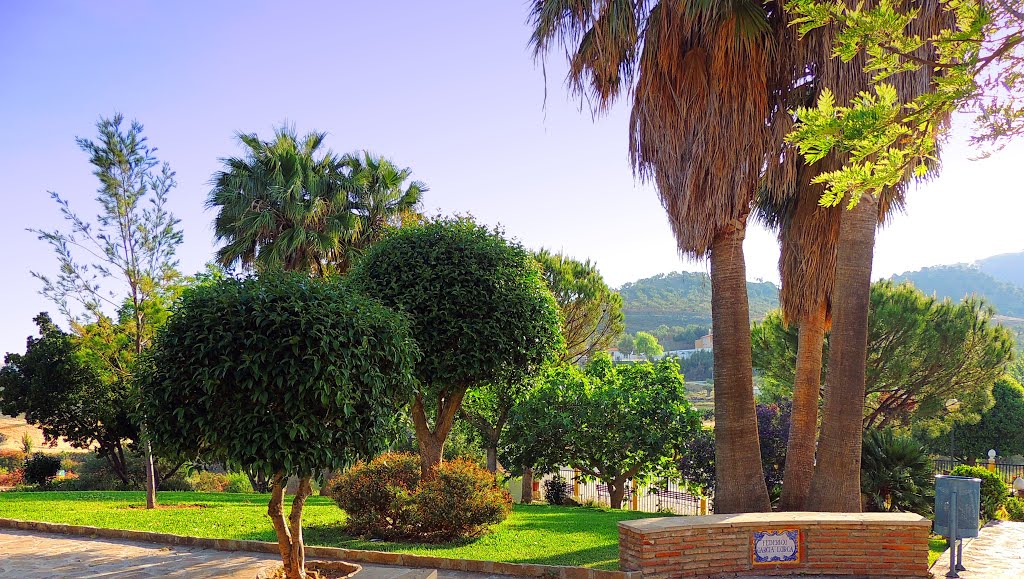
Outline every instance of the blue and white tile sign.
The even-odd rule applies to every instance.
[[[781,529],[783,530],[759,531],[753,532],[753,564],[799,563],[801,556],[801,534],[799,529]]]

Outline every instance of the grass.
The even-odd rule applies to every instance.
[[[340,529],[346,515],[326,497],[310,497],[304,510],[303,525],[306,544],[504,562],[583,566],[604,569],[618,569],[618,521],[655,516],[647,513],[539,505],[515,505],[510,518],[493,528],[493,532],[477,539],[447,544],[423,544],[367,541],[345,535]],[[275,535],[266,513],[268,495],[219,493],[161,492],[158,497],[162,506],[176,507],[145,511],[143,492],[0,492],[0,517],[100,527],[172,533],[199,537],[275,541]]]
[[[929,552],[928,559],[929,567],[934,564],[937,559],[947,550],[947,542],[945,538],[934,536],[929,539]]]

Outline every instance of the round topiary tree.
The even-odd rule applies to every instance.
[[[421,385],[413,400],[411,411],[420,453],[422,476],[429,480],[432,468],[441,462],[443,447],[467,390],[487,384],[516,384],[534,375],[563,345],[557,304],[542,278],[540,268],[525,249],[503,238],[500,231],[491,231],[467,218],[448,218],[400,229],[369,249],[350,274],[351,283],[362,292],[410,315],[415,339],[424,354],[415,369]]]
[[[273,482],[268,512],[275,529],[287,578],[305,578],[305,560],[301,524],[302,508],[311,491],[311,477],[325,469],[339,469],[384,450],[397,431],[398,419],[412,394],[417,350],[405,318],[334,282],[313,279],[299,274],[279,274],[241,280],[230,279],[188,290],[180,300],[149,357],[141,391],[153,443],[165,453],[219,462],[265,476]],[[287,522],[282,505],[288,477],[300,478]]]

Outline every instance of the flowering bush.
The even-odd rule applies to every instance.
[[[385,453],[368,462],[361,462],[328,482],[326,493],[334,498],[336,504],[348,514],[346,526],[349,532],[361,535],[375,535],[385,537],[405,536],[412,533],[415,519],[411,498],[420,481],[420,466],[418,456],[408,453]]]
[[[0,487],[10,487],[17,486],[24,483],[24,471],[21,467],[8,472],[0,474]]]
[[[3,469],[7,471],[12,471],[23,467],[26,458],[25,453],[19,450],[11,449],[0,449],[0,469]]]
[[[439,464],[434,468],[434,477],[422,483],[416,493],[413,501],[417,516],[418,530],[421,535],[442,540],[447,540],[478,535],[490,525],[503,521],[511,511],[512,498],[508,491],[497,486],[494,477],[490,472],[467,459],[457,459]]]
[[[346,530],[354,534],[387,538],[413,537],[423,540],[448,540],[480,534],[490,525],[505,520],[511,509],[511,495],[498,487],[493,475],[470,460],[458,459],[442,463],[436,467],[431,480],[421,481],[419,458],[411,453],[386,453],[367,463],[362,462],[329,481],[326,491],[348,515]]]

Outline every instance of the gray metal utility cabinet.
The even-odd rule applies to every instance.
[[[957,571],[966,569],[962,566],[962,543],[957,544],[960,539],[977,537],[979,532],[980,498],[980,479],[968,477],[938,475],[936,480],[934,532],[947,538],[950,549],[950,569],[945,577],[958,578]]]

